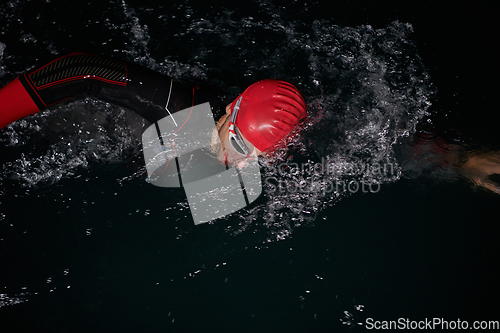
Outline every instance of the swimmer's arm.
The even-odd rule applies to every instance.
[[[0,90],[0,129],[17,120],[36,113],[41,110],[39,108],[31,98],[29,94],[23,86],[18,78],[15,79]]]
[[[497,182],[500,177],[500,151],[490,151],[488,152],[483,152],[475,153],[467,158],[466,162],[460,166],[460,173],[469,180],[476,185],[487,189],[495,193],[500,194],[500,184]],[[497,177],[495,180],[492,176]]]
[[[174,82],[171,78],[136,64],[98,55],[79,52],[74,52],[59,57],[28,72],[15,79],[0,90],[0,129],[17,120],[33,114],[69,99],[76,99],[88,96],[107,102],[125,107],[135,112],[150,122],[156,121],[166,116],[165,104],[168,98],[170,85]],[[178,83],[173,92],[178,95],[184,92]]]

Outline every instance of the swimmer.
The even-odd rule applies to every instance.
[[[59,57],[22,75],[0,89],[0,129],[17,120],[36,113],[66,100],[80,98],[88,96],[130,109],[149,122],[154,123],[165,117],[187,108],[204,103],[209,102],[216,120],[223,113],[216,125],[213,135],[219,135],[221,146],[216,150],[220,161],[231,165],[250,155],[261,156],[272,149],[278,142],[289,134],[306,116],[306,105],[302,96],[296,87],[287,82],[271,79],[262,80],[253,84],[222,110],[223,105],[211,88],[189,85],[136,64],[98,55],[81,52],[73,52]]]
[[[211,146],[216,152],[218,159],[226,165],[237,165],[247,156],[263,156],[292,131],[306,115],[306,105],[302,96],[296,87],[287,82],[269,79],[257,82],[249,87],[231,103],[224,108],[212,88],[186,84],[136,64],[102,56],[80,52],[74,52],[59,57],[22,75],[0,89],[0,129],[19,119],[28,116],[66,100],[80,98],[88,96],[130,109],[149,122],[155,123],[167,116],[195,105],[209,102],[215,119],[219,119],[214,129]],[[500,194],[500,183],[498,179],[500,172],[500,152],[483,152],[471,155],[455,154],[448,165],[474,184]],[[221,145],[215,146],[214,141],[219,141]]]

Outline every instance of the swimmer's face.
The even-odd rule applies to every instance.
[[[222,144],[217,154],[220,161],[227,164],[240,167],[244,167],[246,158],[235,151],[229,143],[229,124],[231,117],[231,103],[226,108],[226,114],[221,117],[217,123],[216,128],[218,132],[220,140]],[[244,138],[243,134],[239,133],[247,144],[248,147],[252,150],[250,154],[252,156],[262,156],[264,153],[259,150],[252,145]]]

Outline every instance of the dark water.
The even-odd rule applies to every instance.
[[[491,114],[478,103],[473,116],[458,108],[458,69],[454,62],[452,9],[445,13],[434,3],[382,7],[370,2],[329,4],[288,2],[172,3],[149,1],[91,1],[73,3],[48,1],[3,2],[0,6],[0,86],[64,50],[77,48],[132,61],[179,79],[194,79],[215,84],[228,102],[254,81],[271,77],[292,81],[304,93],[310,118],[301,135],[290,138],[288,151],[279,151],[269,163],[262,160],[263,181],[268,180],[265,194],[250,206],[230,216],[204,225],[194,227],[183,191],[155,187],[147,183],[140,148],[140,136],[146,124],[125,109],[90,99],[67,103],[18,122],[0,131],[0,314],[5,332],[191,332],[196,330],[231,332],[334,332],[342,330],[364,330],[365,319],[383,320],[441,318],[448,320],[497,320],[498,276],[494,269],[499,259],[496,209],[499,195],[469,182],[464,156],[488,156],[490,162],[497,158],[498,136]],[[321,165],[336,172],[308,172],[307,168]],[[308,191],[289,190],[304,181]]]

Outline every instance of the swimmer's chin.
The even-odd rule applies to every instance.
[[[240,170],[244,169],[247,165],[248,163],[248,159],[252,159],[259,158],[256,156],[252,156],[239,159],[231,161],[229,160],[226,152],[222,153],[224,154],[218,156],[218,159],[220,163],[230,168],[234,167]]]

